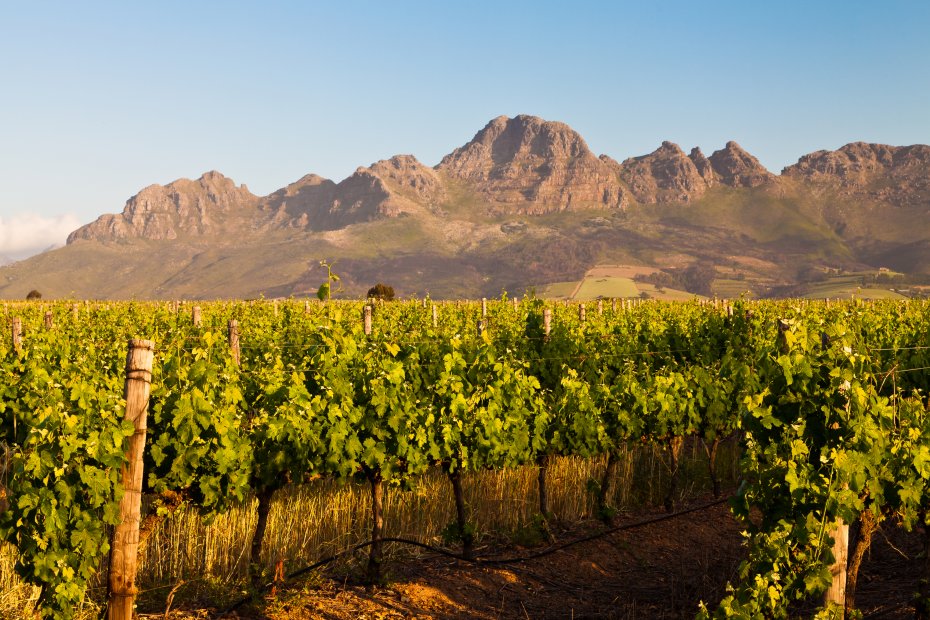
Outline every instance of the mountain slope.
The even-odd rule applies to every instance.
[[[595,156],[582,138],[567,125],[528,116],[496,118],[432,169],[410,155],[398,155],[361,168],[339,183],[310,174],[262,198],[217,172],[146,188],[128,200],[121,214],[105,215],[71,234],[67,246],[0,269],[0,296],[19,299],[35,287],[46,297],[135,298],[245,297],[309,294],[322,280],[319,259],[335,260],[347,295],[360,295],[377,280],[392,284],[400,294],[427,293],[435,297],[492,295],[575,278],[597,263],[646,264],[675,274],[698,264],[719,277],[746,281],[759,294],[797,284],[823,268],[856,269],[885,266],[917,276],[930,273],[930,230],[925,224],[930,205],[930,147],[853,143],[836,150],[810,153],[775,176],[734,141],[706,157],[698,146],[687,153],[669,141],[651,153],[618,162],[605,155]]]

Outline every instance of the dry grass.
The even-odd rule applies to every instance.
[[[141,552],[138,584],[142,593],[139,607],[162,611],[169,592],[182,581],[185,585],[177,594],[185,600],[220,606],[242,595],[248,567],[249,549],[256,518],[253,501],[206,522],[193,509],[182,508],[157,525]],[[370,538],[370,504],[368,484],[319,480],[282,489],[274,497],[265,542],[263,563],[270,572],[279,559],[288,571],[303,567]],[[538,521],[537,468],[528,466],[516,469],[472,473],[463,478],[467,504],[480,542],[500,538],[522,540]],[[454,519],[454,505],[448,479],[438,471],[420,478],[413,489],[389,488],[385,495],[385,535],[443,545],[442,532]],[[556,521],[575,522],[593,517],[595,509],[593,486],[603,473],[606,460],[563,457],[551,461],[548,480],[550,509]],[[632,446],[622,457],[613,503],[620,511],[631,511],[661,503],[668,483],[663,451],[649,447]],[[0,618],[25,619],[38,591],[23,585],[11,572],[14,556],[8,545],[0,551]],[[703,452],[696,441],[686,447],[679,486],[680,495],[686,496],[709,487]],[[723,480],[735,480],[737,468],[736,446],[732,442],[720,451],[720,468]],[[397,545],[387,545],[386,556],[395,560],[415,553]],[[93,599],[102,600],[105,590],[102,575],[92,589]],[[351,556],[342,565],[350,573],[354,567]],[[85,618],[92,617],[96,606],[90,603]]]

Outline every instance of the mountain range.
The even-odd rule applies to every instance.
[[[342,278],[342,296],[360,296],[377,281],[393,285],[399,294],[441,297],[494,296],[505,290],[518,293],[556,281],[577,279],[593,266],[606,263],[649,266],[674,277],[700,266],[706,276],[695,292],[713,293],[716,280],[742,281],[747,291],[760,296],[789,292],[825,273],[883,268],[903,273],[914,282],[930,278],[930,145],[892,146],[854,142],[837,150],[812,152],[775,175],[733,140],[707,156],[697,146],[688,152],[667,141],[651,153],[621,161],[592,153],[581,136],[565,124],[523,115],[494,118],[469,141],[429,168],[411,155],[398,155],[362,168],[338,183],[311,173],[266,196],[258,196],[218,172],[147,187],[128,200],[121,213],[104,215],[69,234],[67,246],[0,268],[0,297],[20,298],[34,288],[47,297],[104,298],[232,298],[312,294],[326,275],[318,262],[326,258]]]

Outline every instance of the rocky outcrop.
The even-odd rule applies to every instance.
[[[899,205],[927,203],[930,199],[930,145],[898,146],[854,142],[834,151],[821,150],[801,157],[797,164],[785,168],[782,173],[786,177],[836,189],[841,195],[864,197]]]
[[[311,217],[315,217],[321,206],[331,204],[334,199],[337,184],[316,174],[308,174],[297,181],[285,187],[262,199],[261,209],[269,216],[271,225],[278,227],[289,227],[303,229],[311,229]]]
[[[413,155],[398,155],[389,159],[377,162],[371,166],[370,172],[391,185],[394,191],[429,205],[437,204],[446,199],[446,191],[438,175],[433,169],[423,165]]]
[[[689,202],[702,196],[713,181],[713,173],[699,149],[692,150],[692,157],[696,152],[701,156],[697,163],[683,152],[677,144],[666,141],[655,151],[644,156],[627,159],[619,167],[619,174],[638,203],[647,204],[678,202]],[[704,168],[707,179],[702,173],[698,163]]]
[[[248,221],[259,201],[244,185],[238,186],[230,179],[215,171],[206,173],[197,180],[181,179],[164,186],[155,184],[147,187],[128,200],[121,214],[105,215],[71,233],[68,238],[68,243],[81,239],[108,241],[135,238],[166,240],[189,236],[201,236],[219,233],[228,228],[239,228],[244,224],[250,228]]]
[[[262,200],[262,210],[270,214],[275,225],[318,231],[333,230],[357,223],[399,216],[404,210],[405,205],[416,204],[432,205],[445,199],[445,190],[435,171],[423,165],[410,155],[401,155],[377,162],[368,168],[360,167],[349,177],[337,184],[316,175],[309,175]]]
[[[716,178],[711,163],[703,153],[699,147],[694,147],[688,156],[694,165],[698,173],[705,182],[708,188],[716,183]]]
[[[549,122],[536,117],[522,115],[511,119],[504,116],[494,119],[467,144],[444,157],[436,169],[454,179],[465,181],[485,197],[495,210],[533,214],[589,208],[624,208],[628,201],[626,192],[609,165],[593,155],[580,135],[563,123]]]
[[[722,184],[733,187],[740,187],[753,188],[774,181],[776,177],[770,172],[753,156],[740,147],[734,140],[726,143],[725,148],[714,152],[709,158],[709,162],[716,177]]]
[[[647,155],[628,159],[619,164],[602,156],[602,160],[612,165],[637,202],[644,204],[689,203],[701,198],[708,189],[718,184],[734,187],[744,187],[751,188],[773,182],[778,178],[762,166],[756,158],[745,151],[735,141],[728,142],[725,148],[715,152],[708,159],[697,146],[687,156],[677,144],[665,141],[657,150]]]

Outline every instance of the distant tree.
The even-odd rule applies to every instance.
[[[713,264],[697,262],[686,268],[681,274],[681,279],[684,285],[686,291],[706,295],[712,295],[712,290],[711,286],[716,276],[716,270]]]
[[[37,300],[42,298],[42,294],[37,290],[33,289],[27,294],[26,299],[29,300]]]
[[[395,292],[393,287],[380,283],[378,283],[367,291],[367,297],[369,298],[382,299],[386,301],[394,300]]]

